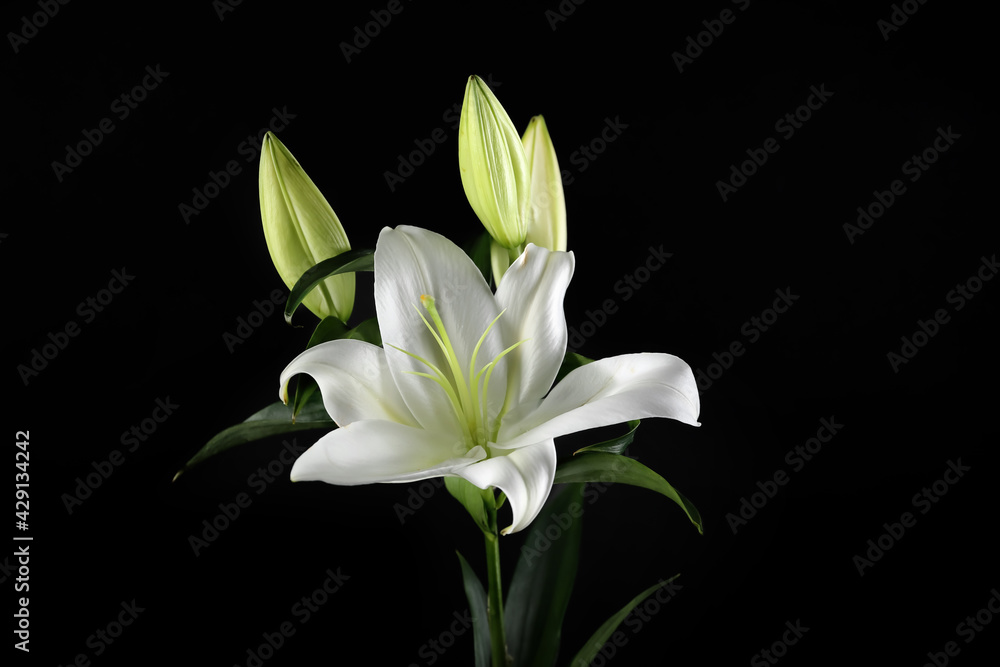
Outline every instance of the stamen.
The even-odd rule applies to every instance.
[[[484,369],[488,367],[489,369],[484,380],[484,390],[483,388],[484,397],[488,395],[488,385],[493,371],[498,361],[511,351],[530,339],[524,339],[509,347],[502,352],[491,362]],[[500,420],[506,411],[506,398],[497,419],[495,425],[495,430],[490,432],[490,440],[495,441],[499,428]],[[485,415],[486,407],[484,400],[483,410]]]
[[[437,383],[444,390],[450,401],[460,422],[463,422],[464,418],[461,404],[455,391],[442,372],[437,366],[419,356],[402,349],[396,346],[390,345],[393,348],[419,361],[429,367],[436,375],[415,371],[407,371],[407,374],[415,375],[428,378]]]
[[[446,356],[456,384],[457,393],[463,405],[463,410],[467,417],[471,417],[473,421],[469,423],[470,432],[475,433],[475,412],[471,410],[470,400],[471,396],[456,355],[441,318],[436,308],[434,298],[428,295],[421,295],[421,303],[428,312],[437,329],[440,338],[436,337]]]
[[[479,352],[491,330],[505,311],[497,315],[486,328],[474,347],[468,367],[467,376],[463,371],[433,298],[428,295],[421,295],[421,303],[430,315],[430,322],[414,304],[418,314],[447,360],[451,378],[432,362],[395,346],[389,345],[425,365],[432,373],[412,371],[406,373],[431,379],[445,392],[459,421],[466,433],[466,439],[469,446],[479,445],[487,447],[489,441],[495,440],[499,427],[500,419],[506,410],[506,402],[492,424],[489,415],[488,397],[489,381],[499,361],[527,339],[518,342],[504,350],[477,372],[476,367]]]

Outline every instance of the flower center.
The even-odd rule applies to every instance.
[[[430,317],[430,321],[413,305],[444,355],[447,364],[444,370],[430,361],[397,347],[391,346],[425,365],[430,372],[409,371],[410,373],[432,380],[445,392],[463,430],[467,446],[471,448],[478,445],[488,450],[488,443],[494,441],[499,430],[500,414],[491,420],[488,407],[488,393],[491,376],[501,358],[525,341],[520,341],[504,350],[491,361],[476,370],[476,363],[479,351],[494,325],[504,313],[502,312],[489,324],[477,342],[467,366],[463,365],[457,355],[432,297],[428,295],[421,295],[421,303]]]

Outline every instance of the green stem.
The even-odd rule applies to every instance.
[[[488,613],[492,653],[492,667],[508,667],[510,661],[507,654],[504,621],[503,601],[501,581],[501,571],[499,549],[499,535],[497,529],[496,512],[495,508],[491,508],[489,521],[493,533],[484,533],[486,544],[488,587]]]

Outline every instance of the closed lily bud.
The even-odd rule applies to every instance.
[[[528,163],[530,182],[530,197],[526,211],[526,242],[555,251],[565,251],[567,247],[566,210],[561,173],[554,148],[544,118],[540,115],[532,118],[522,138],[524,150]]]
[[[268,132],[263,140],[259,172],[259,191],[261,215],[267,246],[272,260],[283,282],[291,289],[303,273],[319,262],[351,250],[346,233],[331,206],[291,153],[272,133]],[[332,315],[346,323],[353,309],[355,290],[355,278],[353,272],[328,278],[314,288],[302,303],[321,319]]]
[[[459,138],[459,164],[464,190],[471,206],[494,240],[505,248],[517,249],[525,242],[526,230],[525,214],[530,194],[530,174],[521,139],[509,117],[487,84],[479,76],[471,76],[468,81],[460,119]]]

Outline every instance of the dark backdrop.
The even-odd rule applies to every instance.
[[[31,653],[15,664],[167,664],[242,665],[285,622],[295,631],[264,664],[471,665],[456,547],[482,575],[485,559],[473,525],[444,490],[431,484],[344,488],[287,482],[288,465],[272,483],[254,474],[282,453],[281,437],[218,458],[170,483],[174,472],[214,434],[275,399],[279,371],[306,344],[309,328],[289,329],[275,311],[239,345],[225,338],[282,284],[268,258],[258,215],[255,136],[279,113],[279,134],[330,200],[356,247],[372,247],[382,226],[414,223],[467,242],[481,229],[466,203],[457,170],[457,111],[469,73],[488,77],[517,127],[544,113],[565,173],[570,245],[578,264],[565,306],[579,352],[595,358],[642,350],[676,353],[703,375],[701,429],[648,419],[630,451],[694,500],[706,523],[701,537],[668,499],[634,487],[594,488],[588,498],[580,569],[564,632],[566,660],[602,621],[644,587],[681,572],[673,597],[630,619],[598,664],[767,664],[765,648],[786,664],[923,664],[952,641],[955,664],[984,664],[1000,643],[1000,624],[986,606],[1000,583],[995,564],[996,306],[995,155],[988,20],[948,4],[701,2],[654,9],[604,1],[449,7],[424,3],[315,3],[61,4],[18,0],[3,10],[6,173],[1,245],[5,310],[7,484],[12,484],[16,431],[30,431],[30,529],[30,566]],[[198,535],[243,493],[251,501],[214,540],[196,549],[189,538]],[[340,589],[307,617],[297,602],[322,587],[332,571]],[[355,322],[373,313],[370,275],[360,276]],[[3,591],[15,610],[16,562],[4,560]],[[503,539],[507,581],[524,536]],[[652,251],[671,254],[655,272],[644,269]],[[786,623],[809,629],[787,648]],[[52,357],[28,374],[36,350]],[[98,468],[99,487],[77,489]],[[958,625],[978,613],[981,631]]]

